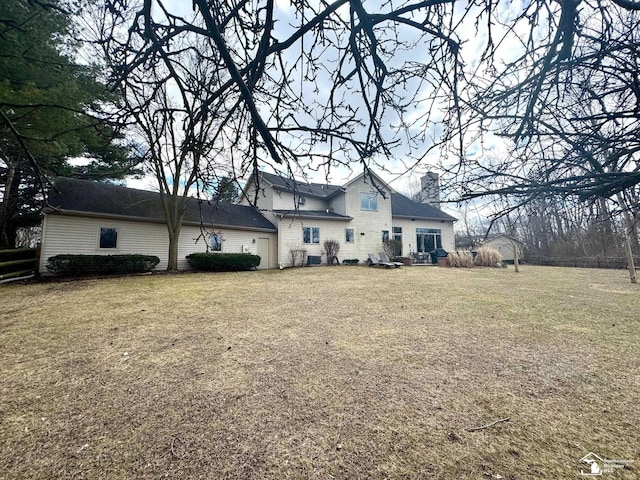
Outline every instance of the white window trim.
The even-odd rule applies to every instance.
[[[96,250],[101,251],[120,251],[120,239],[121,241],[120,233],[120,229],[117,227],[100,225],[97,227],[96,244]],[[116,244],[115,248],[105,248],[100,246],[101,232],[102,229],[111,229],[116,231]]]
[[[320,236],[320,227],[307,226],[303,226],[305,227],[302,227],[302,244],[305,245],[318,245],[321,243]],[[305,243],[304,238],[304,230],[308,228],[310,230],[309,235],[310,241]],[[318,241],[317,243],[313,242],[313,230],[314,228],[318,230]]]
[[[355,229],[353,228],[345,228],[345,243],[348,244],[354,244],[355,242]],[[352,232],[352,240],[350,241],[347,240],[347,230],[351,230]]]
[[[377,212],[378,210],[378,198],[377,194],[372,192],[360,192],[360,211]],[[366,208],[362,208],[362,196],[365,195],[369,196],[368,201],[368,205],[370,206],[371,201],[371,197],[375,198],[376,205],[376,209]]]
[[[224,249],[224,239],[222,233],[214,233],[216,232],[209,234],[208,245],[208,250],[212,253],[222,253]],[[219,237],[220,243],[220,250],[213,250],[211,247],[211,240],[214,235],[218,237]]]

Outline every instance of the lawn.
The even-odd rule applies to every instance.
[[[640,286],[630,284],[625,271],[524,267],[519,275],[508,269],[453,269],[415,266],[390,271],[361,267],[322,267],[291,270],[224,274],[158,275],[0,287],[0,478],[100,479],[221,478],[256,479],[316,478],[321,479],[478,479],[577,478],[590,467],[579,460],[591,451],[605,459],[635,461],[603,477],[630,479],[640,477]]]

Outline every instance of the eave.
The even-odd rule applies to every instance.
[[[42,209],[44,214],[53,215],[65,215],[72,216],[118,220],[158,224],[166,225],[166,221],[161,218],[153,218],[94,212],[90,212],[51,208]],[[277,229],[272,229],[268,228],[232,225],[228,225],[220,223],[205,222],[183,221],[182,226],[189,226],[215,228],[222,228],[246,231],[253,231],[273,233],[277,233]]]

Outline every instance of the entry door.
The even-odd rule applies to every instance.
[[[259,237],[257,244],[257,254],[262,258],[258,267],[260,269],[268,269],[270,265],[269,257],[270,247],[269,242],[269,238]]]

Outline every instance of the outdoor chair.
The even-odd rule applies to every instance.
[[[389,263],[393,264],[396,268],[400,268],[403,264],[404,263],[400,262],[391,261],[387,254],[384,252],[379,252],[379,256],[381,261],[385,263]]]
[[[368,258],[367,262],[369,263],[369,266],[373,266],[389,268],[395,267],[394,263],[388,262],[382,262],[375,257],[375,255],[370,253],[369,255],[368,253]]]

